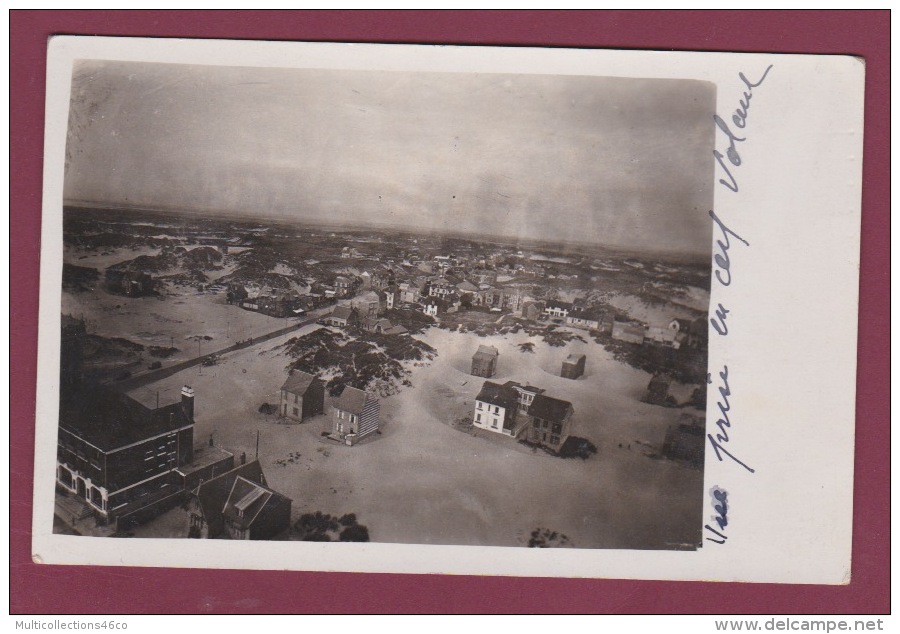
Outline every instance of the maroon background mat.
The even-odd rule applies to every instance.
[[[889,157],[889,12],[347,12],[33,12],[13,11],[10,15],[10,327],[11,349],[10,486],[10,611],[14,613],[457,612],[766,613],[889,613],[889,340]],[[853,54],[867,58],[860,317],[852,582],[846,586],[785,586],[762,584],[503,578],[486,577],[39,566],[30,561],[44,108],[46,41],[51,34],[79,34],[406,43],[426,43],[800,53]],[[784,531],[803,531],[803,526],[785,526]]]

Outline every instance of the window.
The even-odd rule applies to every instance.
[[[552,432],[555,434],[561,434],[562,429],[562,425],[558,423],[554,423],[552,426]]]
[[[476,422],[481,422],[481,415],[480,413],[476,413]]]
[[[494,418],[492,422],[492,428],[497,429],[498,427],[498,419]]]
[[[499,407],[495,406],[494,410],[494,414],[499,414]]]
[[[299,400],[297,395],[295,393],[294,398],[294,402],[295,404],[298,403]]]
[[[481,410],[482,408],[483,410],[483,405],[481,401],[477,402],[477,409]]]
[[[299,414],[298,408],[296,407],[294,407],[292,408],[293,412],[293,416],[298,416]]]
[[[551,435],[551,439],[550,440],[552,445],[558,445],[560,441],[560,437],[556,435]]]

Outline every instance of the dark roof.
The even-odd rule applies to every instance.
[[[265,480],[259,461],[255,460],[244,464],[200,484],[194,492],[200,504],[205,519],[209,527],[209,537],[215,537],[221,533],[223,512],[230,493],[237,478],[241,477],[252,482],[264,482]]]
[[[246,528],[251,526],[261,510],[268,504],[271,499],[284,496],[260,484],[238,476],[234,482],[222,514],[226,518],[239,525]]]
[[[489,404],[502,406],[508,409],[514,408],[518,402],[518,395],[512,388],[511,382],[502,385],[489,381],[485,381],[477,397],[478,401],[484,402]]]
[[[590,306],[592,307],[576,308],[569,312],[569,317],[571,318],[589,320],[595,320],[599,321],[603,316],[605,314],[602,308],[597,306]]]
[[[125,394],[106,387],[80,385],[74,388],[61,390],[59,427],[103,451],[109,451],[154,437],[193,424],[183,409],[180,402],[168,405],[152,410]]]
[[[582,360],[586,358],[584,354],[573,354],[568,355],[565,360],[565,363],[572,364],[578,364]]]
[[[476,352],[473,356],[475,358],[481,358],[490,360],[495,358],[500,354],[496,347],[491,346],[479,345],[479,346]]]
[[[349,319],[352,313],[352,308],[348,306],[336,306],[329,317],[339,319]]]
[[[346,387],[338,399],[335,401],[333,406],[337,409],[355,414],[361,414],[365,405],[367,394],[365,391],[351,387]]]
[[[570,310],[574,307],[572,303],[556,300],[548,300],[546,303],[546,309],[557,308],[559,309]]]
[[[306,393],[312,383],[318,379],[314,376],[305,372],[297,370],[293,370],[283,385],[281,389],[293,394],[302,395]]]
[[[530,416],[542,419],[556,422],[560,422],[564,420],[568,413],[572,410],[572,406],[570,402],[539,394],[533,400],[528,412]]]

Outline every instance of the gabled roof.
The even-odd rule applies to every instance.
[[[502,385],[489,381],[485,381],[476,399],[477,400],[492,405],[496,405],[504,407],[508,409],[514,408],[518,402],[518,395],[512,388],[509,383]]]
[[[138,442],[191,425],[193,421],[188,417],[180,402],[153,409],[146,407],[128,395],[103,386],[78,386],[77,388],[62,390],[60,396],[60,409],[59,428],[72,434],[103,451],[108,451]]]
[[[226,518],[245,528],[251,526],[256,517],[272,496],[272,491],[256,483],[238,476],[234,482],[222,514]]]
[[[534,398],[528,411],[529,415],[546,420],[557,422],[562,422],[568,414],[572,410],[572,406],[570,402],[540,394]]]
[[[351,387],[346,387],[340,396],[333,404],[334,408],[354,414],[361,414],[365,406],[367,395],[366,391]]]
[[[209,537],[215,537],[221,534],[223,526],[223,512],[233,486],[238,477],[253,482],[262,483],[265,479],[259,461],[255,460],[244,464],[200,484],[194,492],[200,505],[205,520],[209,528]]]
[[[234,482],[222,514],[226,518],[245,528],[250,527],[266,505],[281,500],[291,502],[289,498],[257,482],[238,476]]]
[[[457,284],[456,288],[464,292],[476,292],[478,289],[478,287],[472,283],[466,280],[465,280]]]
[[[298,370],[293,370],[288,377],[281,389],[292,394],[302,395],[306,393],[311,384],[318,379],[314,375]]]

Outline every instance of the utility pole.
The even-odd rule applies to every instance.
[[[259,457],[259,444],[260,432],[261,431],[257,430],[256,447],[256,457],[257,461]]]

